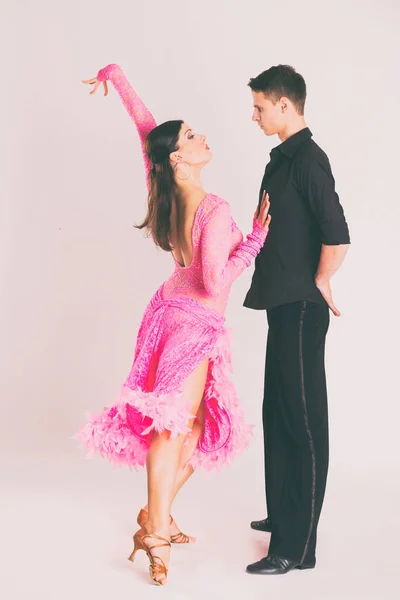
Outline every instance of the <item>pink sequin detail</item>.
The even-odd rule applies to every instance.
[[[232,218],[229,203],[215,195],[209,193],[201,203],[196,212],[192,228],[192,261],[190,266],[183,268],[175,261],[175,268],[174,272],[164,285],[164,297],[171,297],[183,296],[192,298],[224,314],[230,291],[233,283],[239,276],[251,263],[257,255],[264,243],[267,233],[254,219],[253,224],[253,230],[243,242],[243,235],[236,225]]]
[[[148,135],[157,125],[152,115],[145,105],[133,89],[120,67],[115,64],[110,64],[99,71],[96,78],[100,81],[110,80],[118,93],[129,115],[134,122],[136,126],[139,136],[143,158],[145,169],[146,180],[147,186],[149,172],[152,166],[151,161],[149,160],[145,151],[145,142]]]
[[[77,437],[84,442],[91,456],[97,452],[115,464],[126,464],[132,467],[144,466],[152,431],[170,431],[172,436],[189,433],[187,423],[192,416],[182,390],[182,386],[187,376],[205,358],[209,357],[209,368],[204,393],[205,411],[204,430],[197,449],[191,460],[192,466],[210,469],[229,462],[248,445],[251,426],[246,425],[243,413],[230,378],[231,362],[229,347],[229,335],[224,325],[224,316],[189,298],[164,300],[161,287],[154,296],[146,309],[138,337],[133,366],[116,404],[103,410],[99,415],[91,416]],[[153,385],[148,389],[149,382],[153,380]]]

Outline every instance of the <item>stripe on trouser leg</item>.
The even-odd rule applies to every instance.
[[[304,376],[303,349],[303,326],[304,318],[307,302],[304,300],[300,316],[299,333],[299,346],[300,368],[301,392],[304,420],[308,438],[312,462],[312,492],[311,509],[310,524],[305,546],[303,554],[300,562],[302,563],[306,556],[308,549],[314,523],[315,517],[315,503],[316,481],[316,460],[314,443],[309,424],[307,409]]]

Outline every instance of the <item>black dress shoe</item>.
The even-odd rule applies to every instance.
[[[248,565],[246,571],[251,574],[259,574],[266,575],[285,574],[291,570],[300,566],[298,562],[271,554],[268,556],[255,563]]]
[[[258,521],[252,521],[250,525],[252,529],[265,532],[271,532],[272,530],[271,524],[268,518]]]
[[[304,570],[311,569],[315,568],[316,564],[314,561],[311,565],[311,563],[309,564],[303,563],[296,566],[296,569],[300,570]]]

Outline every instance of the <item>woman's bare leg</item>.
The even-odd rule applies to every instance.
[[[196,449],[203,430],[203,422],[204,416],[203,403],[201,403],[194,422],[191,433],[187,438],[182,449],[180,463],[175,482],[173,497],[173,501],[180,490],[192,475],[194,471],[193,467],[187,463],[193,455]],[[175,521],[170,526],[170,534],[173,535],[180,533],[180,530]],[[143,510],[148,511],[148,506],[146,505]],[[192,542],[196,539],[190,536],[189,536]]]
[[[188,437],[186,442],[182,450],[180,466],[176,477],[173,500],[180,490],[194,472],[194,470],[192,466],[188,464],[197,448],[199,440],[203,431],[204,409],[203,402],[202,402],[197,413],[192,429],[191,433]]]
[[[168,432],[164,432],[154,436],[147,455],[148,508],[148,520],[145,529],[150,533],[155,533],[169,540],[170,534],[170,512],[175,490],[178,471],[181,463],[183,446],[187,435],[182,435],[171,439]],[[190,375],[184,383],[183,392],[190,402],[190,412],[196,415],[203,397],[208,368],[208,359],[205,359]],[[166,565],[169,563],[170,548],[164,547],[155,549],[153,553],[163,560]],[[146,542],[151,546],[161,542],[147,537]],[[159,576],[160,582],[165,583],[165,577]],[[193,418],[187,426],[193,427]]]

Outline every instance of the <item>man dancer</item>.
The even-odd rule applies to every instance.
[[[247,572],[261,574],[284,574],[294,568],[314,568],[317,528],[325,491],[328,463],[328,420],[324,357],[325,339],[329,323],[329,307],[335,316],[341,316],[332,299],[330,280],[342,263],[350,242],[347,224],[337,195],[329,161],[326,155],[313,140],[304,118],[306,87],[303,77],[290,66],[280,65],[269,69],[250,81],[254,104],[253,119],[267,136],[277,134],[282,143],[272,150],[261,185],[260,199],[264,189],[270,196],[272,223],[265,245],[256,260],[253,278],[244,306],[254,309],[266,309],[269,329],[267,344],[263,414],[266,489],[268,518],[250,523],[253,529],[272,532],[268,556],[247,567]]]

